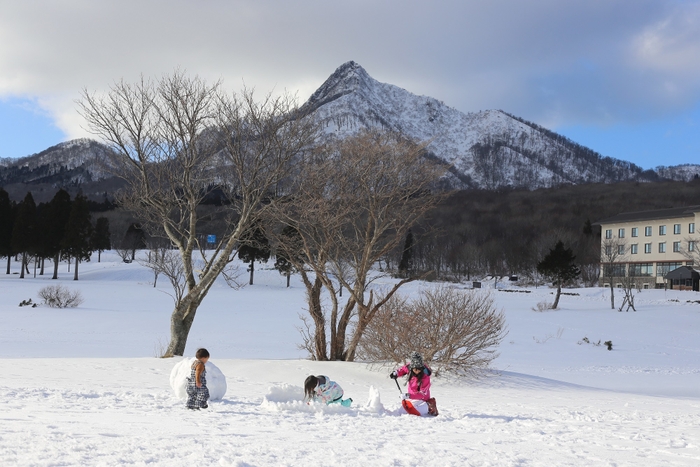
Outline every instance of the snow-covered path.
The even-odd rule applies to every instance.
[[[433,393],[438,399],[441,413],[437,418],[421,418],[397,414],[398,392],[383,372],[372,371],[361,364],[324,363],[299,360],[218,360],[214,361],[228,377],[229,391],[222,402],[212,402],[208,411],[188,412],[166,385],[174,360],[144,359],[5,359],[0,362],[0,371],[4,376],[0,389],[0,456],[3,465],[35,466],[98,465],[152,465],[175,466],[204,465],[267,466],[329,465],[534,466],[596,465],[601,466],[700,466],[700,401],[690,399],[644,396],[587,388],[509,372],[474,383],[436,381]],[[307,374],[329,374],[342,385],[357,407],[351,409],[310,407],[295,401],[302,395],[290,396],[289,401],[263,402],[270,386],[299,385]],[[380,389],[385,411],[364,408],[371,384]]]

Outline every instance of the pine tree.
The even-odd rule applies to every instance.
[[[62,243],[70,216],[72,204],[70,195],[65,189],[60,189],[54,196],[49,204],[46,218],[47,220],[47,225],[44,231],[47,241],[47,252],[49,256],[53,257],[53,263],[54,269],[52,279],[58,279],[58,269],[61,256],[61,247]]]
[[[78,280],[78,267],[80,261],[89,261],[92,250],[91,240],[93,227],[92,226],[87,200],[85,196],[78,194],[72,203],[70,215],[67,223],[64,237],[61,243],[63,257],[75,259],[75,263],[74,280]]]
[[[412,230],[409,228],[406,238],[402,255],[399,264],[399,273],[401,277],[408,277],[413,269],[413,237]]]
[[[8,194],[4,189],[0,188],[0,258],[7,257],[7,269],[6,274],[10,274],[11,260],[13,254],[12,245],[12,234],[14,222],[14,210]]]
[[[249,285],[253,285],[254,273],[254,265],[255,261],[267,262],[270,256],[270,251],[269,242],[265,234],[258,224],[254,224],[250,230],[242,237],[240,247],[238,251],[239,259],[246,263],[250,263],[249,269],[250,273]]]
[[[13,251],[22,254],[22,260],[20,278],[24,278],[25,270],[27,267],[27,260],[28,254],[32,253],[36,246],[36,206],[31,192],[28,192],[23,201],[19,204],[13,227],[11,244]]]
[[[584,235],[589,236],[591,236],[593,233],[592,225],[590,219],[587,218],[584,224],[583,231]]]
[[[566,282],[575,279],[580,273],[580,269],[574,264],[575,256],[570,248],[565,250],[562,241],[558,241],[554,249],[550,249],[549,253],[545,257],[537,266],[537,271],[541,274],[550,279],[557,287],[557,292],[554,304],[552,305],[552,309],[557,309],[560,297],[562,285]]]
[[[132,223],[128,228],[124,236],[123,244],[125,249],[131,250],[131,261],[135,261],[135,253],[137,249],[143,249],[146,247],[145,238],[145,233],[139,224]]]
[[[98,252],[98,264],[101,260],[101,253],[102,251],[111,249],[111,237],[109,227],[109,220],[105,217],[101,217],[97,219],[92,238],[92,246],[93,250]]]

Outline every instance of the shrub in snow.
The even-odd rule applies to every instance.
[[[446,370],[456,374],[475,376],[487,369],[490,363],[498,356],[496,349],[507,333],[503,312],[495,308],[493,297],[489,293],[476,290],[465,291],[444,286],[439,286],[423,290],[417,298],[411,301],[396,294],[383,305],[368,326],[360,343],[359,358],[372,362],[402,362],[413,351],[420,351],[435,373]]]
[[[610,351],[614,348],[613,347],[612,341],[608,340],[609,341],[604,342],[604,345],[606,345],[608,350]]]
[[[538,303],[537,304],[535,308],[534,306],[531,310],[541,312],[547,311],[553,309],[553,302],[543,301]]]
[[[37,307],[37,304],[32,302],[32,300],[31,298],[27,300],[22,300],[19,305],[19,307],[30,306],[34,308]]]
[[[39,290],[38,294],[43,301],[43,303],[53,308],[61,308],[76,307],[83,303],[83,299],[81,293],[78,291],[72,291],[61,285],[56,285],[54,286],[47,286]]]
[[[170,384],[175,394],[179,399],[184,400],[187,398],[186,388],[187,384],[187,379],[191,373],[191,367],[196,358],[185,358],[176,364],[171,371],[170,380]],[[205,362],[207,386],[210,394],[210,400],[221,400],[225,394],[227,389],[226,379],[220,369],[210,361]]]

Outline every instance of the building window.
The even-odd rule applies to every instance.
[[[645,226],[645,236],[649,237],[652,236],[652,228],[651,226],[647,226],[646,228]]]
[[[664,277],[669,272],[678,268],[679,267],[683,266],[683,262],[671,262],[667,263],[657,263],[656,272],[658,277]]]
[[[631,236],[634,237],[638,237],[638,228],[635,227],[631,229]]]
[[[659,235],[664,236],[662,235],[666,235],[666,227],[665,225],[661,225],[660,227],[659,225]]]
[[[625,236],[625,230],[624,228],[620,228],[619,230],[618,228],[618,237],[620,238],[624,238]]]
[[[646,254],[650,254],[652,250],[652,244],[650,243],[645,243],[644,248],[644,253]]]
[[[666,242],[660,242],[658,245],[658,252],[661,253],[665,253],[666,251]]]
[[[674,234],[681,234],[681,224],[674,224]]]
[[[604,277],[626,277],[626,265],[619,263],[614,263],[610,264],[604,264]]]
[[[630,253],[633,254],[638,254],[638,244],[632,244],[630,247]]]
[[[675,242],[673,242],[673,252],[680,252],[681,248],[681,242],[679,241]]]
[[[624,255],[625,253],[625,245],[618,245],[617,251],[618,253],[618,255]]]
[[[605,255],[609,256],[612,255],[612,246],[610,245],[605,245]]]
[[[612,229],[607,229],[605,232],[605,238],[607,239],[611,239],[612,237]]]
[[[695,233],[695,223],[689,223],[689,232],[687,232],[691,234]]]
[[[688,244],[688,251],[691,252],[695,251],[695,241],[689,241]]]
[[[653,263],[637,263],[635,264],[630,264],[629,273],[630,277],[649,277],[653,275]]]

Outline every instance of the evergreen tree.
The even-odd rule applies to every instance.
[[[97,219],[95,228],[93,232],[92,243],[93,250],[98,252],[98,264],[101,260],[101,252],[107,250],[111,250],[111,237],[109,227],[109,220],[105,217],[101,217]]]
[[[290,287],[290,276],[295,270],[293,259],[297,264],[304,263],[300,259],[300,249],[297,244],[300,240],[300,236],[297,230],[291,226],[286,226],[282,231],[280,237],[280,241],[282,244],[277,248],[276,255],[276,261],[274,266],[281,274],[285,274],[287,279],[287,287]],[[290,257],[294,254],[294,258]]]
[[[125,234],[123,243],[126,250],[131,250],[131,261],[135,261],[135,253],[137,249],[142,249],[146,248],[145,233],[139,224],[132,223],[128,228]]]
[[[49,204],[46,218],[48,223],[45,232],[48,246],[47,251],[49,256],[53,257],[53,263],[54,269],[52,279],[58,279],[58,268],[61,256],[61,252],[62,244],[71,213],[72,204],[70,195],[65,189],[60,189],[54,196]]]
[[[14,252],[22,254],[22,260],[20,278],[24,278],[25,270],[27,267],[27,260],[28,254],[32,253],[36,246],[36,206],[31,192],[28,192],[23,201],[19,204],[13,227],[11,245]]]
[[[587,218],[584,224],[583,231],[584,235],[589,236],[591,236],[593,233],[592,225],[590,219]]]
[[[409,228],[406,238],[402,255],[399,264],[399,273],[401,277],[408,277],[413,269],[413,237],[412,230]]]
[[[238,253],[239,259],[246,263],[250,263],[249,269],[250,275],[249,285],[253,285],[254,273],[254,265],[255,261],[267,262],[270,256],[270,251],[269,242],[265,234],[257,222],[242,238]]]
[[[8,194],[4,189],[0,188],[0,258],[7,257],[7,269],[6,274],[10,274],[11,259],[14,253],[12,246],[12,234],[14,222],[14,210]]]
[[[575,279],[580,273],[580,269],[574,263],[575,257],[571,249],[565,249],[562,241],[558,241],[554,249],[550,249],[549,253],[545,257],[537,266],[537,271],[552,281],[557,287],[557,293],[552,309],[557,309],[560,297],[562,285],[566,282]]]
[[[61,243],[62,255],[67,258],[75,258],[74,280],[78,280],[78,267],[80,261],[89,261],[92,250],[91,240],[93,229],[86,196],[78,194],[72,203],[70,215],[65,230],[65,234]]]

